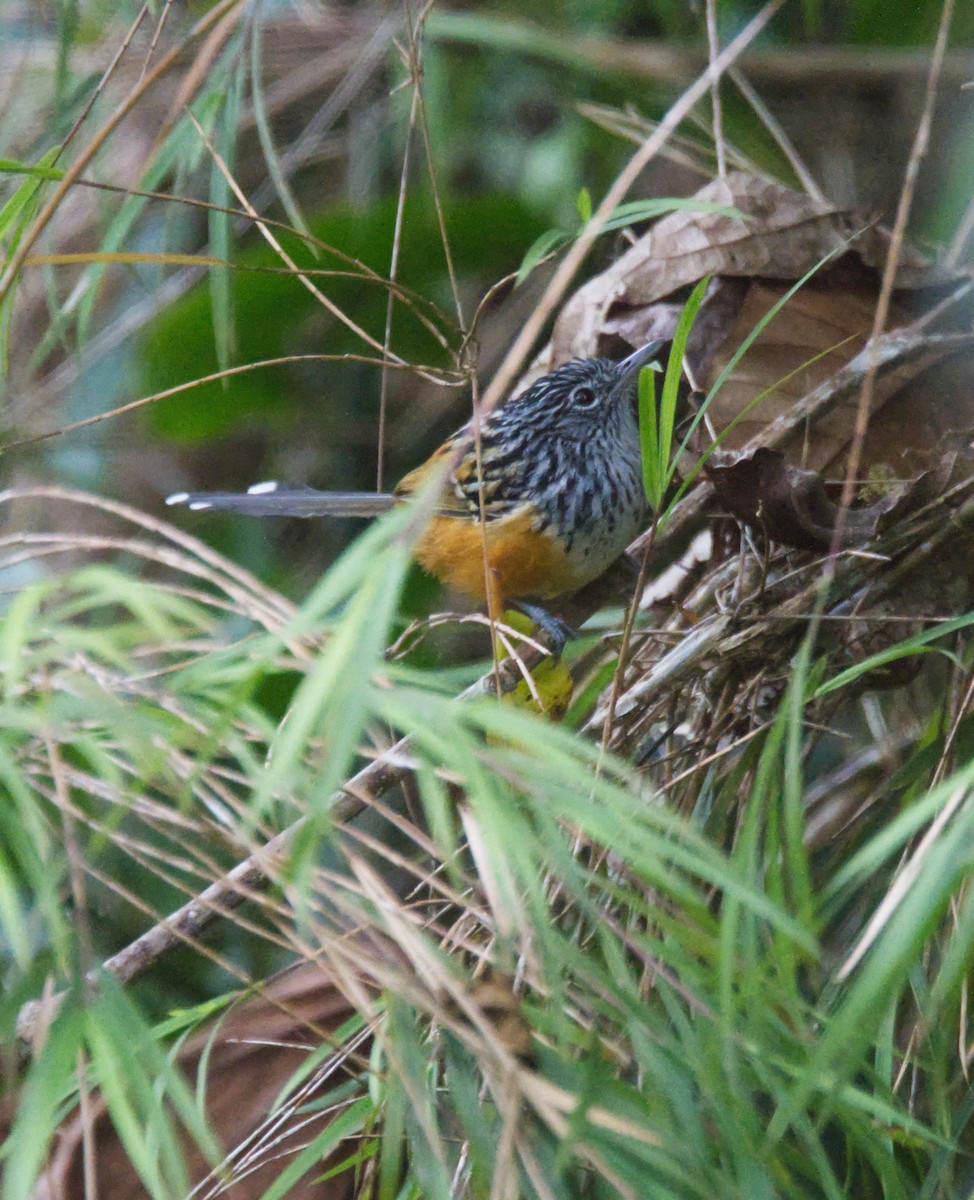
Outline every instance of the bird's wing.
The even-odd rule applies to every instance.
[[[482,431],[480,450],[480,467],[471,429],[467,425],[450,437],[420,466],[405,476],[397,486],[394,493],[397,498],[411,495],[419,491],[438,467],[446,472],[437,505],[439,515],[475,520],[481,518],[481,505],[488,521],[508,516],[521,509],[526,503],[517,486],[517,478],[512,469],[513,455],[503,446],[492,441],[490,422],[485,422]],[[456,462],[451,470],[441,464]]]

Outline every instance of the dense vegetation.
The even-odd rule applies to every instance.
[[[682,560],[689,575],[675,601],[630,613],[631,580],[568,612],[586,625],[560,664],[490,675],[519,632],[492,639],[481,615],[429,616],[459,603],[411,564],[412,512],[401,509],[369,526],[177,516],[162,503],[169,492],[277,479],[363,489],[409,470],[469,414],[472,381],[485,388],[617,175],[708,61],[706,18],[683,3],[495,4],[463,10],[286,4],[2,4],[0,22],[12,71],[1,88],[0,315],[5,381],[0,733],[0,936],[5,1099],[4,1198],[32,1196],[40,1174],[82,1196],[86,1161],[104,1194],[180,1197],[212,1166],[200,1194],[413,1197],[963,1197],[971,1192],[972,744],[966,478],[872,546],[872,560],[824,556],[746,537],[703,566],[686,549],[708,524],[689,492],[654,530],[651,576]],[[903,3],[785,3],[739,62],[745,84],[724,80],[716,126],[708,91],[625,199],[689,195],[726,165],[802,187],[791,146],[829,196],[892,222],[904,184],[917,174],[909,236],[963,278],[970,255],[972,12],[956,12],[942,64],[932,147],[917,173],[908,164],[942,9]],[[838,643],[831,633],[869,595],[880,593],[895,636]],[[606,268],[647,225],[598,236],[571,286]],[[719,48],[747,27],[753,5],[717,5]],[[246,1115],[274,1103],[277,1112],[245,1143]],[[659,490],[661,507],[675,500],[680,474]],[[254,1045],[234,1050],[237,1019]],[[773,585],[797,578],[785,605]],[[970,335],[967,309],[949,336]],[[180,912],[176,936],[157,926]]]

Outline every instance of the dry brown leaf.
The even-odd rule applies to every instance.
[[[727,432],[721,445],[737,449],[760,438],[765,428],[862,351],[869,337],[877,293],[875,288],[828,278],[800,289],[773,317],[719,389],[707,413],[717,433]],[[734,318],[719,345],[710,344],[708,358],[699,357],[699,386],[709,391],[742,341],[784,296],[787,286],[762,280],[748,282]],[[858,395],[844,395],[815,421],[813,430],[804,430],[796,437],[791,458],[812,469],[842,471],[837,463],[854,427]],[[896,365],[878,375],[872,409],[874,413],[911,380],[945,352],[941,350]],[[893,325],[905,325],[909,313],[893,304]]]
[[[779,543],[801,549],[825,551],[831,546],[840,514],[840,506],[828,495],[820,475],[789,465],[782,452],[760,447],[751,453],[716,453],[705,468],[719,501],[735,517]],[[841,545],[856,545],[876,534],[888,513],[905,508],[904,501],[913,495],[918,485],[913,482],[889,486],[875,503],[848,511],[842,524]]]
[[[553,334],[553,361],[596,354],[612,317],[655,303],[709,275],[795,281],[828,256],[850,248],[868,268],[880,266],[885,256],[886,234],[860,213],[816,200],[783,185],[735,171],[697,191],[695,199],[738,209],[742,217],[680,210],[661,219],[609,268],[578,290],[563,310]],[[930,263],[914,251],[908,249],[897,277],[897,287],[939,286],[950,282],[954,275]]]
[[[688,342],[686,361],[693,385],[706,393],[722,378],[693,448],[702,454],[717,436],[723,449],[751,449],[774,442],[793,466],[820,471],[830,479],[844,478],[846,453],[856,421],[860,386],[850,387],[841,372],[865,350],[871,332],[889,235],[864,215],[815,200],[789,188],[737,172],[698,191],[699,199],[737,207],[744,218],[682,210],[663,218],[620,259],[578,291],[564,310],[553,335],[554,358],[605,352],[613,341],[637,346],[650,339],[672,336],[687,289],[706,274],[714,275]],[[974,403],[969,385],[972,363],[971,347],[934,342],[932,334],[969,328],[969,313],[947,305],[948,322],[931,323],[931,344],[912,338],[900,354],[884,355],[877,375],[860,477],[879,474],[892,479],[912,479],[936,469],[946,455],[963,465],[974,423]],[[933,265],[908,245],[903,251],[887,327],[912,330],[944,296],[944,285],[964,286],[964,276]],[[786,429],[788,416],[815,393],[814,415]],[[837,255],[783,304],[788,289],[829,255]],[[764,319],[768,322],[732,369],[729,361]]]

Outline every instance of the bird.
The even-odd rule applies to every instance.
[[[551,371],[479,420],[479,434],[472,419],[450,436],[425,462],[405,476],[391,493],[333,492],[271,482],[256,483],[246,492],[179,492],[167,497],[166,504],[260,516],[325,517],[376,517],[417,494],[436,471],[443,479],[434,510],[413,551],[420,565],[439,580],[488,605],[488,613],[501,613],[506,602],[515,604],[561,645],[572,632],[539,603],[576,591],[605,572],[643,528],[646,510],[636,400],[640,371],[654,360],[666,341],[656,339],[619,362],[604,358],[576,358]]]

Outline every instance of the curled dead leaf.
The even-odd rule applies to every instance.
[[[828,495],[821,477],[816,473],[789,465],[781,451],[761,447],[750,453],[723,452],[715,454],[705,468],[720,503],[740,520],[777,542],[800,549],[827,550],[831,544],[838,524],[840,508]],[[895,486],[871,506],[851,509],[844,515],[841,545],[861,544],[877,532],[881,518],[901,501],[904,489]]]
[[[732,172],[697,191],[695,199],[737,209],[742,216],[678,210],[661,219],[612,265],[577,291],[562,311],[553,334],[553,361],[596,354],[612,320],[658,302],[690,286],[706,275],[794,282],[826,258],[847,253],[875,276],[885,260],[889,235],[867,215],[809,197],[782,184],[740,172]],[[930,262],[913,249],[906,247],[897,276],[896,287],[913,289],[948,285],[958,276]]]

